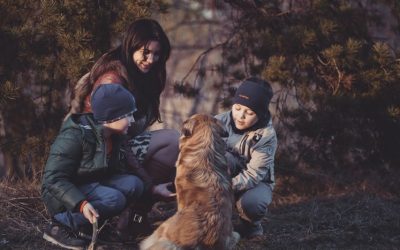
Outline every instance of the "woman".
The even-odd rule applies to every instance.
[[[132,23],[124,34],[121,45],[104,54],[95,64],[90,71],[80,79],[74,89],[71,104],[70,114],[84,112],[91,112],[90,99],[91,94],[100,84],[117,83],[121,84],[131,91],[137,102],[137,111],[135,115],[135,122],[129,130],[129,138],[132,138],[128,142],[129,150],[150,175],[152,184],[146,184],[152,196],[171,197],[175,196],[167,188],[174,177],[175,169],[175,162],[177,158],[179,133],[174,130],[165,129],[154,131],[146,131],[150,125],[157,121],[161,122],[160,109],[160,96],[165,87],[166,79],[166,62],[170,54],[170,43],[164,31],[157,21],[150,19],[140,19]]]

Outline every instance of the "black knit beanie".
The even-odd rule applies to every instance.
[[[100,84],[92,94],[91,99],[91,106],[94,117],[95,120],[100,123],[108,123],[116,121],[125,117],[127,114],[135,112],[137,110],[135,100],[132,94],[120,84]]]
[[[252,77],[243,81],[236,91],[233,100],[233,104],[240,104],[245,106],[249,108],[256,113],[259,118],[266,118],[269,114],[268,107],[273,94],[272,88],[268,82],[256,77]]]

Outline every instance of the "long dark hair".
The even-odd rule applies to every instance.
[[[151,111],[150,124],[154,123],[156,120],[161,121],[159,106],[160,104],[160,96],[165,87],[166,79],[166,62],[170,54],[170,42],[162,28],[157,21],[150,19],[139,19],[130,25],[126,32],[121,45],[121,62],[125,65],[133,84],[133,91],[138,101],[138,106],[142,106],[146,109],[139,108],[139,111],[146,112]],[[160,45],[160,56],[157,62],[154,64],[149,72],[145,74],[141,73],[133,61],[133,53],[142,47],[147,45],[149,41],[158,41]]]
[[[150,125],[157,121],[161,122],[161,117],[159,108],[160,104],[160,96],[165,87],[166,79],[166,62],[169,57],[171,48],[169,40],[159,23],[151,19],[140,19],[135,21],[129,26],[124,35],[121,44],[116,48],[109,51],[100,58],[93,67],[90,73],[90,78],[92,83],[101,75],[105,73],[105,71],[110,70],[110,62],[115,61],[120,61],[125,68],[123,73],[120,69],[114,69],[120,73],[126,82],[122,83],[134,94],[138,108],[137,114],[139,118],[146,116]],[[157,41],[160,45],[160,53],[158,61],[152,67],[148,73],[142,73],[133,61],[133,53],[142,47],[147,45],[151,41]]]

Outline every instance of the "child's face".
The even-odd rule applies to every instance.
[[[254,125],[258,120],[256,113],[249,108],[243,105],[238,104],[234,104],[232,107],[232,114],[234,123],[237,129],[241,130],[246,129]]]
[[[128,133],[128,129],[135,120],[134,119],[133,114],[130,114],[130,115],[116,121],[111,123],[107,124],[107,127],[111,129],[116,134],[126,134]]]

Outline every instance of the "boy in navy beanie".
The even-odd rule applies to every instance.
[[[259,119],[269,120],[269,112],[268,107],[271,99],[273,95],[272,89],[269,83],[258,78],[253,77],[245,80],[241,84],[236,91],[233,99],[233,103],[242,105],[247,107],[256,113]]]
[[[128,128],[134,121],[133,113],[137,110],[134,97],[129,91],[119,84],[103,84],[98,87],[92,94],[91,99],[91,104],[94,120],[98,123],[103,124],[104,127],[108,128],[112,128],[115,130],[110,133],[118,132],[119,129],[123,134],[127,134]],[[106,133],[110,131],[107,129]]]
[[[243,238],[251,238],[263,235],[263,228],[261,224],[262,218],[266,215],[268,206],[272,200],[272,191],[274,187],[275,180],[274,175],[274,158],[277,145],[277,139],[268,108],[270,102],[273,95],[272,89],[269,83],[262,79],[256,77],[252,77],[243,81],[238,88],[235,93],[231,110],[215,116],[225,125],[229,135],[226,139],[228,149],[226,155],[232,176],[232,186],[235,196],[237,209],[242,222],[236,229]]]
[[[59,134],[53,144],[43,173],[42,192],[42,198],[52,218],[52,222],[44,232],[43,238],[62,247],[73,249],[84,249],[88,243],[87,239],[91,238],[91,224],[98,221],[100,225],[109,218],[119,214],[127,207],[128,203],[136,200],[143,193],[143,182],[133,174],[121,152],[121,146],[128,128],[134,121],[133,114],[136,110],[135,100],[131,93],[119,84],[101,84],[93,93],[91,97],[91,104],[93,113],[75,114],[68,117],[63,124]],[[111,241],[108,237],[113,236],[112,232],[102,229],[103,234],[99,234],[99,242]],[[113,241],[119,239],[114,237]]]

